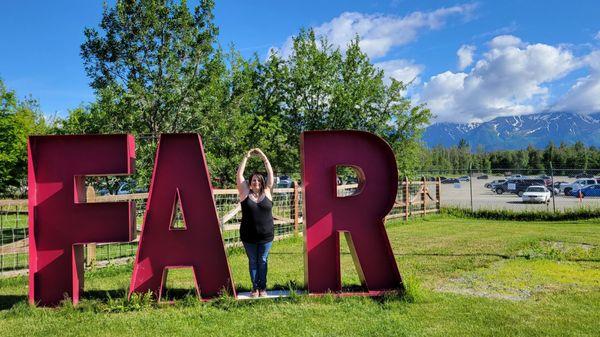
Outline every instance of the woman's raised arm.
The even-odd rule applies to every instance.
[[[272,167],[266,155],[259,149],[254,149],[255,152],[259,155],[263,162],[266,168],[267,173],[267,177],[266,188],[271,189],[273,188],[274,180],[274,175]]]
[[[248,192],[248,187],[245,181],[244,174],[245,169],[247,162],[248,159],[254,151],[254,149],[252,149],[245,154],[239,166],[237,171],[236,182],[237,188],[241,198],[245,197],[246,196],[241,194],[247,194]]]

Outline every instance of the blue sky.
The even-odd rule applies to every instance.
[[[215,20],[220,30],[219,41],[225,47],[232,43],[247,57],[256,52],[263,59],[272,47],[284,55],[289,52],[289,39],[303,27],[312,27],[342,49],[354,34],[361,35],[363,48],[377,65],[386,71],[386,75],[414,83],[407,91],[414,103],[427,103],[439,121],[481,121],[504,115],[532,113],[549,110],[566,110],[586,113],[600,110],[600,4],[596,1],[425,1],[407,0],[385,1],[216,1]],[[29,95],[38,100],[45,114],[64,116],[68,110],[95,99],[78,52],[85,26],[96,27],[101,17],[102,1],[23,1],[0,2],[0,78],[21,96]]]

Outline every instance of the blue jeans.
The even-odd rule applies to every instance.
[[[244,247],[249,260],[249,269],[250,277],[252,282],[253,290],[266,290],[267,276],[267,264],[269,251],[272,245],[272,241],[262,244],[258,244],[243,242]]]

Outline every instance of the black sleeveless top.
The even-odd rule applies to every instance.
[[[258,203],[252,200],[248,196],[241,202],[242,218],[240,229],[240,237],[243,242],[258,244],[266,243],[274,240],[274,225],[272,211],[272,201],[265,196]]]

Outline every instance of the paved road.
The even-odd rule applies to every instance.
[[[479,180],[475,179],[472,181],[473,195],[473,205],[475,209],[503,209],[522,210],[526,209],[533,210],[553,210],[553,205],[552,200],[548,205],[544,204],[525,204],[521,202],[521,198],[514,194],[507,193],[499,195],[488,189],[484,188],[484,184],[496,179],[502,179],[505,177],[498,177],[490,176],[490,179],[484,180]],[[442,206],[453,206],[470,207],[470,186],[469,182],[462,182],[459,187],[451,184],[442,184],[441,187]],[[586,198],[580,203],[578,198],[570,196],[559,195],[555,197],[556,210],[583,207],[589,207],[600,208],[600,197],[590,197]],[[571,182],[576,179],[564,177],[555,177],[555,181],[566,181]]]

